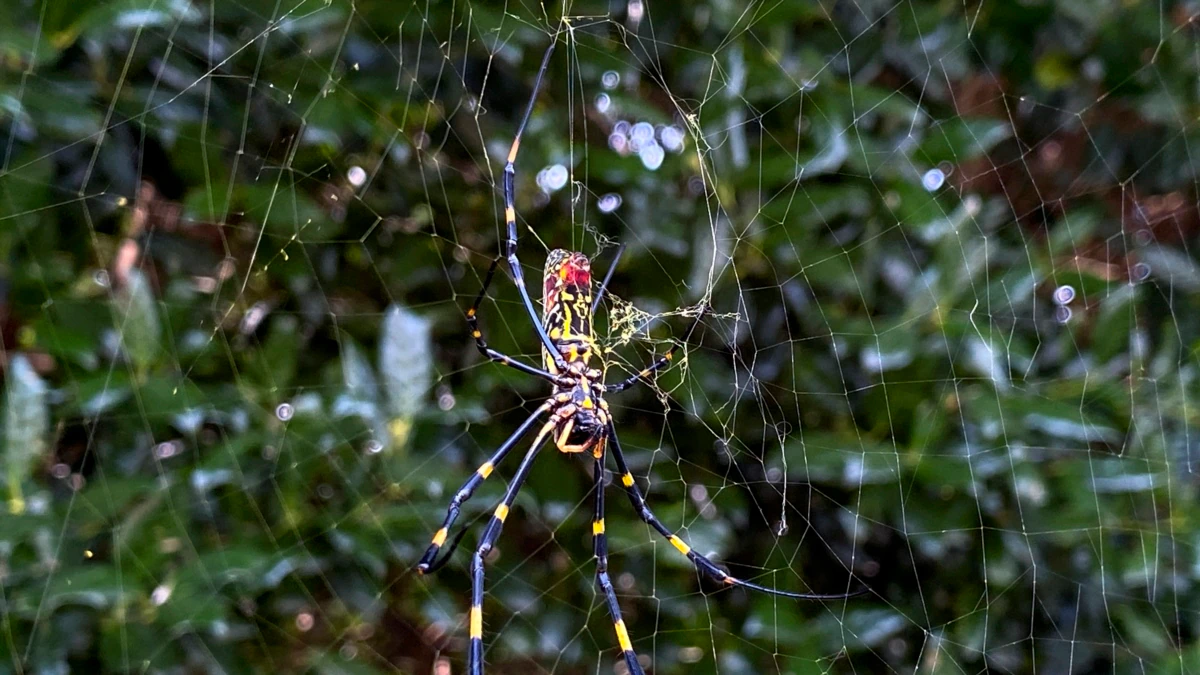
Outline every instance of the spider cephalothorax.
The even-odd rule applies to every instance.
[[[521,138],[553,49],[553,43],[546,53],[534,86],[534,92],[510,149],[503,176],[506,230],[505,257],[523,304],[542,345],[542,369],[522,362],[490,348],[479,329],[477,312],[502,258],[493,260],[477,298],[466,314],[478,350],[487,358],[545,380],[552,386],[551,394],[470,477],[452,498],[445,518],[415,569],[421,573],[433,572],[447,563],[466,530],[459,531],[443,555],[438,556],[463,505],[516,445],[547,414],[529,450],[512,477],[503,498],[491,516],[471,559],[472,594],[469,621],[470,640],[467,661],[468,675],[482,675],[484,662],[483,637],[484,561],[494,545],[518,493],[529,474],[538,451],[549,438],[562,453],[590,452],[594,455],[593,480],[595,511],[592,527],[598,586],[604,594],[629,675],[644,675],[636,654],[609,574],[604,516],[605,460],[610,452],[621,484],[638,516],[691,562],[700,573],[723,584],[798,599],[843,599],[852,594],[818,595],[781,591],[733,577],[668,529],[650,509],[625,461],[604,394],[622,391],[670,364],[678,344],[674,344],[650,365],[620,382],[606,386],[603,381],[603,356],[593,338],[592,318],[606,290],[607,276],[593,299],[590,262],[584,254],[557,249],[548,254],[543,281],[543,316],[539,318],[525,284],[522,267],[517,255],[517,226],[514,199],[515,162]],[[703,304],[683,339],[687,343],[706,311]],[[592,356],[600,357],[601,369],[589,366]]]

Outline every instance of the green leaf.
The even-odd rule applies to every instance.
[[[975,118],[956,117],[946,120],[942,120],[929,128],[915,156],[932,166],[944,161],[958,164],[986,154],[999,143],[1011,135],[1011,125],[1002,120]]]
[[[379,346],[379,369],[387,399],[388,412],[392,418],[389,424],[391,442],[398,448],[405,447],[412,429],[413,420],[422,409],[425,397],[431,385],[433,366],[433,352],[431,336],[432,322],[398,304],[393,304],[385,314]]]
[[[113,32],[143,29],[164,29],[183,23],[194,23],[202,17],[201,12],[183,0],[119,0],[115,2],[102,3],[89,10],[75,14],[76,19],[63,31],[53,37],[53,43],[63,46],[75,41],[79,36],[84,34],[101,38]]]
[[[9,511],[15,515],[25,511],[25,500],[22,486],[30,477],[32,467],[45,453],[50,424],[47,402],[47,387],[34,370],[27,357],[22,354],[15,354],[10,363],[8,373],[8,388],[5,405],[4,423],[5,435],[5,451],[2,459],[8,494]]]
[[[350,660],[341,654],[329,652],[322,652],[314,656],[311,663],[314,672],[320,675],[381,675],[384,671],[372,666],[364,660]]]
[[[364,356],[360,347],[347,335],[343,334],[341,342],[342,346],[342,356],[341,360],[343,380],[347,393],[356,400],[368,403],[375,403],[378,399],[378,387],[371,366]]]
[[[144,375],[155,365],[161,350],[160,339],[162,330],[158,312],[157,302],[147,279],[141,271],[136,268],[129,270],[127,281],[115,294],[117,328],[124,351],[132,363],[139,377]]]
[[[342,333],[340,339],[342,352],[341,357],[341,366],[343,382],[345,390],[337,399],[334,406],[334,414],[343,417],[357,417],[371,425],[374,442],[382,444],[390,437],[380,405],[380,390],[372,367],[359,346],[348,334]]]
[[[92,565],[63,570],[55,574],[46,586],[44,599],[40,599],[37,607],[18,607],[22,611],[36,611],[48,615],[58,608],[68,605],[79,605],[97,609],[108,609],[118,606],[139,595],[138,584],[134,577],[105,564],[99,563]]]
[[[6,266],[13,243],[19,240],[22,233],[37,225],[45,216],[42,208],[48,199],[53,181],[54,163],[48,158],[35,158],[23,155],[15,157],[14,168],[0,174],[0,268]],[[5,126],[34,125],[30,112],[22,102],[8,94],[0,93],[0,119]],[[5,42],[0,36],[0,45]]]
[[[850,154],[850,130],[845,127],[839,119],[821,119],[812,126],[810,133],[817,152],[807,159],[802,159],[795,170],[798,179],[810,179],[814,177],[835,172],[840,168]]]
[[[1048,90],[1062,89],[1074,81],[1076,77],[1074,70],[1070,63],[1068,55],[1062,52],[1050,52],[1038,59],[1034,67],[1034,75],[1038,84]]]

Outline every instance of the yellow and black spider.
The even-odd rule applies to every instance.
[[[707,576],[721,583],[788,598],[822,600],[845,599],[858,593],[825,595],[782,591],[734,578],[667,529],[649,508],[623,456],[604,394],[622,391],[671,362],[677,343],[637,374],[611,386],[603,383],[604,372],[589,365],[595,350],[591,319],[604,294],[612,268],[593,298],[590,261],[583,253],[555,249],[548,254],[543,275],[543,316],[539,318],[527,290],[517,255],[517,230],[514,203],[515,162],[523,133],[554,49],[553,41],[545,54],[533,86],[533,93],[512,143],[503,174],[506,229],[505,253],[513,279],[542,344],[543,369],[523,363],[489,348],[479,328],[477,312],[502,258],[494,258],[478,295],[466,315],[478,350],[487,358],[549,381],[553,392],[476,471],[453,496],[444,520],[415,569],[421,574],[432,573],[446,564],[466,530],[460,532],[440,559],[437,555],[467,500],[542,416],[549,414],[511,480],[503,498],[491,516],[471,560],[472,595],[469,622],[468,674],[483,674],[482,605],[484,594],[484,560],[497,540],[510,509],[530,471],[537,454],[548,437],[562,453],[592,452],[594,460],[594,518],[592,526],[598,583],[605,596],[623,656],[631,675],[643,674],[626,627],[608,571],[604,513],[604,467],[606,450],[611,450],[622,485],[639,516]],[[706,309],[702,304],[683,341],[689,341]]]

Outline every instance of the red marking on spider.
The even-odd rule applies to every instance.
[[[554,267],[552,272],[547,273],[544,283],[544,298],[549,305],[557,302],[558,291],[564,287],[576,292],[587,290],[590,286],[591,281],[590,270],[590,262],[584,254],[576,252],[567,254],[565,258]]]
[[[590,283],[590,261],[582,254],[577,253],[562,262],[562,269],[564,273],[564,280],[566,284],[578,287],[587,287]]]

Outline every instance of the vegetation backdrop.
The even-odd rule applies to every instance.
[[[466,667],[467,551],[430,579],[411,573],[455,489],[547,394],[543,383],[479,357],[463,318],[502,242],[501,168],[547,44],[558,42],[522,144],[516,181],[522,264],[536,296],[544,256],[558,246],[587,252],[599,276],[626,245],[597,321],[611,380],[627,375],[681,338],[701,301],[712,307],[670,371],[610,400],[635,477],[665,524],[738,575],[787,590],[867,593],[849,600],[801,603],[716,587],[638,519],[614,483],[607,490],[611,562],[632,641],[652,673],[1200,673],[1200,520],[1197,516],[1198,181],[1200,57],[1196,2],[912,0],[445,2],[14,0],[0,16],[0,429],[0,672],[459,673]],[[610,620],[593,581],[589,463],[548,449],[539,460],[489,561],[484,629],[489,673],[623,673]],[[540,350],[509,277],[500,276],[480,312],[492,346],[536,364]],[[490,511],[517,462],[510,459],[469,504],[464,523]]]

